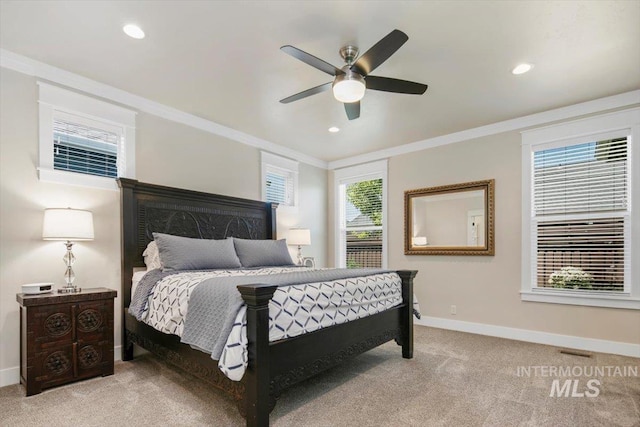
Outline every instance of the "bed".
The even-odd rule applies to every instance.
[[[233,381],[224,375],[210,355],[181,342],[177,335],[162,333],[131,315],[128,309],[132,301],[132,282],[134,271],[145,267],[143,253],[155,232],[201,239],[225,239],[229,237],[259,240],[276,238],[276,204],[205,193],[143,183],[122,177],[118,181],[121,191],[122,295],[123,321],[122,360],[133,360],[133,344],[138,345],[174,365],[204,380],[233,397],[248,426],[268,426],[270,413],[283,390],[346,360],[394,339],[402,349],[402,358],[413,358],[413,280],[417,271],[397,271],[401,281],[401,302],[396,306],[368,316],[294,337],[269,342],[269,303],[277,289],[275,285],[261,283],[238,285],[237,288],[246,306],[246,328],[248,363],[242,381]]]

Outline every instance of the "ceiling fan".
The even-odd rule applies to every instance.
[[[350,45],[342,47],[339,52],[346,64],[340,69],[308,53],[289,45],[281,46],[282,51],[336,78],[332,81],[312,88],[280,100],[281,103],[290,103],[327,90],[332,87],[334,96],[337,100],[344,103],[347,116],[349,120],[357,119],[360,115],[360,101],[363,97],[366,89],[398,93],[422,95],[427,89],[427,85],[409,81],[385,77],[373,76],[368,74],[379,66],[398,50],[408,39],[407,35],[396,28],[362,55],[358,56],[359,51],[357,47]]]

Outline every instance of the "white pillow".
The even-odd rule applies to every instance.
[[[157,245],[155,241],[150,241],[147,247],[143,253],[144,260],[146,267],[147,265],[147,270],[162,269],[162,264],[160,258],[159,251]]]

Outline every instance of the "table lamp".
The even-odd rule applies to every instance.
[[[54,240],[65,241],[67,251],[63,259],[66,265],[65,278],[66,286],[58,290],[59,293],[73,293],[80,292],[81,289],[73,285],[75,277],[72,267],[75,261],[75,257],[72,251],[73,243],[77,241],[89,241],[94,239],[93,219],[91,211],[67,208],[50,208],[45,210],[44,215],[42,236],[43,240]]]
[[[289,233],[287,241],[288,245],[297,245],[298,249],[297,257],[297,261],[298,265],[303,265],[302,246],[306,246],[311,244],[310,239],[310,230],[302,228],[294,228],[289,230]]]

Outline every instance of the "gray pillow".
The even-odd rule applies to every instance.
[[[164,270],[192,270],[237,268],[241,267],[240,261],[235,251],[232,239],[218,240],[189,238],[158,233],[153,233],[154,239],[158,247],[161,262]]]
[[[286,240],[253,240],[233,238],[236,252],[243,267],[277,266],[294,265],[287,247]]]

